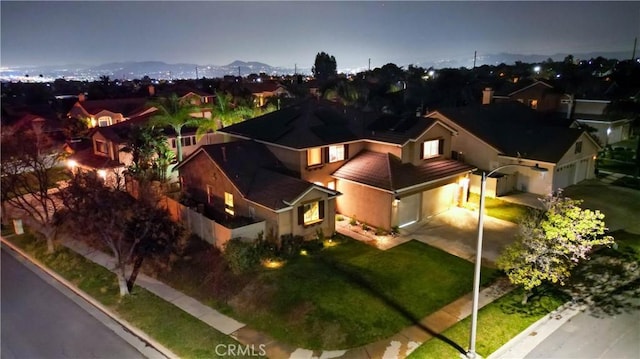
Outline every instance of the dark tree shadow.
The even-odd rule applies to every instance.
[[[573,305],[580,308],[585,307],[590,314],[596,317],[601,317],[621,314],[640,309],[638,298],[640,298],[640,264],[637,258],[637,254],[629,247],[616,249],[608,248],[598,251],[593,258],[577,268],[572,274],[571,280],[565,288],[565,292],[571,296]]]
[[[322,256],[319,259],[334,270],[341,273],[352,282],[372,295],[380,299],[389,307],[395,310],[414,325],[418,327],[435,338],[444,342],[462,354],[466,354],[466,350],[460,345],[449,338],[420,323],[422,319],[417,317],[406,308],[389,296],[382,292],[363,276],[358,271],[362,269],[355,269],[353,266]]]

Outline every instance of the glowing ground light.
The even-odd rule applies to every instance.
[[[270,259],[271,260],[266,260],[262,262],[262,263],[265,268],[276,269],[281,267],[284,266],[285,261],[282,261]]]
[[[324,240],[323,244],[325,248],[328,247],[332,247],[337,245],[339,244],[331,239],[327,239],[329,240]]]

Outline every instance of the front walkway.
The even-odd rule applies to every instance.
[[[267,335],[229,317],[224,315],[213,309],[157,280],[140,273],[135,284],[150,291],[219,331],[228,335],[243,344],[257,346],[265,344],[267,356],[273,358],[309,359],[316,358],[328,359],[333,358],[361,358],[365,359],[382,358],[404,358],[420,345],[470,315],[472,298],[472,292],[451,303],[425,318],[419,323],[406,328],[389,338],[355,348],[340,350],[311,350],[293,347],[275,340]],[[106,253],[94,249],[79,241],[68,238],[62,241],[63,245],[92,261],[112,271],[115,265],[114,259]],[[480,308],[514,289],[506,280],[502,280],[480,291]]]

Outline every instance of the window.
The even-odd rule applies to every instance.
[[[99,127],[103,127],[108,126],[112,124],[112,120],[110,116],[103,116],[98,118],[98,125]]]
[[[231,215],[233,215],[235,214],[234,210],[233,195],[227,192],[225,192],[225,212]]]
[[[336,145],[334,146],[329,146],[329,163],[331,163],[344,160],[345,158],[345,145]]]
[[[324,217],[324,201],[316,201],[304,204],[298,207],[298,224],[303,225],[310,225],[316,223],[321,222]]]
[[[207,185],[207,201],[209,204],[213,204],[214,202],[214,189],[211,185]]]
[[[575,143],[575,152],[573,153],[577,154],[581,153],[582,147],[582,141],[579,141]]]
[[[442,154],[443,148],[443,140],[430,140],[424,142],[422,146],[421,158],[426,159],[436,157]]]
[[[529,107],[533,109],[537,109],[538,100],[533,99],[529,99],[528,102],[527,101]]]
[[[332,189],[330,190],[335,190],[335,181],[331,181],[327,183],[327,188]]]
[[[322,163],[322,153],[321,148],[317,147],[319,148],[314,148],[307,150],[307,166],[311,166],[318,165]]]
[[[176,147],[176,139],[172,139],[171,142],[171,147],[175,149]]]
[[[95,149],[97,153],[108,155],[108,147],[106,142],[97,140],[95,142]]]
[[[195,136],[187,136],[181,138],[181,143],[183,147],[190,146],[192,145],[192,141],[195,146]]]

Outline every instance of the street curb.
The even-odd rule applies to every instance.
[[[582,307],[576,309],[569,301],[543,317],[518,334],[497,350],[488,356],[486,359],[497,359],[520,358],[524,357],[562,325],[581,312]]]
[[[132,334],[140,339],[148,346],[152,347],[165,357],[171,359],[180,359],[180,357],[167,348],[150,337],[145,333],[125,320],[121,318],[107,308],[99,302],[56,273],[51,270],[37,260],[33,258],[16,246],[11,243],[2,236],[0,236],[1,243],[20,255],[34,265],[71,291],[109,317]]]

